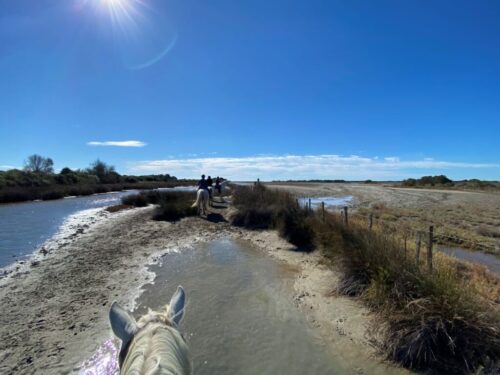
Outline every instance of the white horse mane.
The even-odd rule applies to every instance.
[[[112,307],[110,313],[111,325],[115,333],[122,341],[122,346],[120,354],[120,374],[128,374],[147,375],[160,374],[179,375],[193,373],[187,345],[184,339],[177,329],[183,315],[185,298],[183,290],[180,286],[172,298],[171,303],[161,312],[150,311],[136,322],[129,314],[115,303]]]

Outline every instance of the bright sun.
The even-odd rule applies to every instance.
[[[112,22],[114,26],[119,26],[122,28],[130,27],[135,25],[137,18],[141,15],[137,7],[142,3],[141,0],[100,0],[101,4],[107,8]]]

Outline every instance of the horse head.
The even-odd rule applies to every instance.
[[[132,315],[115,302],[111,306],[109,317],[113,332],[122,342],[119,356],[120,374],[130,373],[139,374],[191,374],[191,365],[187,345],[177,329],[184,315],[186,297],[183,288],[179,286],[166,307],[160,312],[150,311],[136,322]]]

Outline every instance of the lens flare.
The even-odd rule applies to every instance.
[[[161,0],[109,0],[76,0],[82,1],[96,10],[101,24],[100,32],[109,32],[125,67],[132,70],[139,70],[147,68],[160,62],[166,57],[176,44],[178,37],[173,25],[168,16],[167,3]]]

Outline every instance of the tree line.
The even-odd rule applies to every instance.
[[[496,181],[487,181],[476,179],[467,179],[458,181],[454,181],[450,179],[444,175],[439,175],[435,176],[424,176],[417,179],[411,178],[403,180],[400,184],[404,187],[427,187],[450,188],[462,189],[479,190],[493,190],[500,189],[500,184]]]
[[[140,176],[121,175],[116,171],[114,166],[98,159],[91,163],[88,168],[82,169],[72,169],[68,167],[63,167],[59,173],[54,173],[54,161],[50,158],[35,154],[29,156],[24,163],[23,170],[13,169],[6,171],[0,171],[0,189],[4,188],[25,187],[45,187],[53,185],[79,185],[116,184],[123,183],[132,184],[142,182],[175,182],[177,178],[168,174]]]

